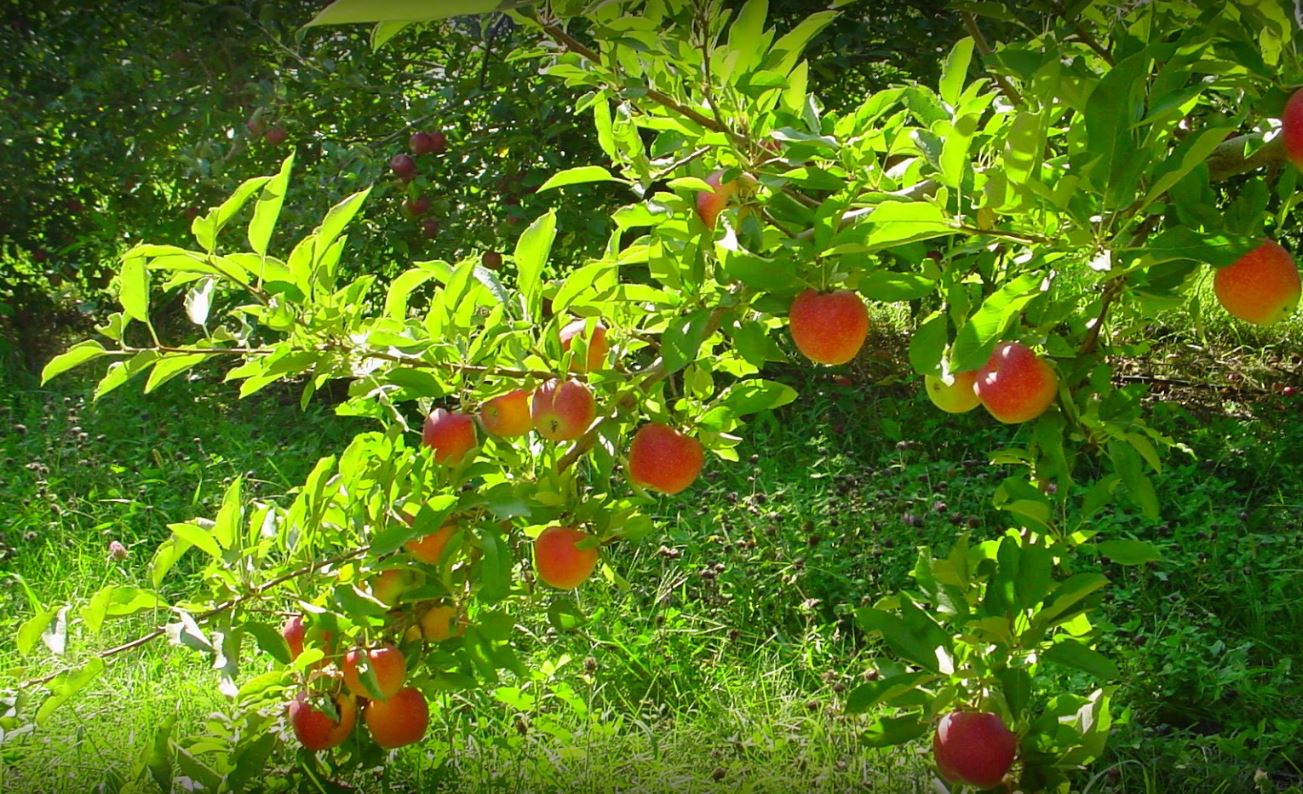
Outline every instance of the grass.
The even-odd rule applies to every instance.
[[[985,452],[1013,432],[978,415],[940,416],[912,384],[897,383],[899,346],[886,333],[847,387],[821,375],[796,377],[805,400],[750,425],[739,465],[710,463],[705,483],[659,506],[660,536],[609,555],[627,588],[594,583],[574,596],[589,622],[577,631],[559,633],[545,623],[543,603],[521,614],[521,654],[531,675],[482,692],[452,694],[436,705],[430,740],[350,782],[364,790],[634,790],[645,791],[932,790],[923,742],[881,753],[863,744],[866,718],[845,713],[844,700],[877,651],[852,628],[849,610],[885,590],[907,586],[918,545],[944,549],[960,526],[989,537],[1005,526],[989,497],[1004,471],[986,463]],[[1117,705],[1127,713],[1111,739],[1109,755],[1078,783],[1092,791],[1299,791],[1303,695],[1294,661],[1303,658],[1302,425],[1296,404],[1213,391],[1205,397],[1229,404],[1235,416],[1155,400],[1154,423],[1191,444],[1193,456],[1174,454],[1156,484],[1165,506],[1161,521],[1149,521],[1123,507],[1095,517],[1101,534],[1157,541],[1166,557],[1152,567],[1103,569],[1115,581],[1104,610],[1105,648],[1124,670]],[[6,423],[1,574],[19,574],[42,603],[86,597],[105,583],[145,585],[148,559],[170,522],[212,513],[228,478],[250,473],[260,499],[281,495],[358,428],[318,405],[301,415],[294,400],[271,393],[237,404],[222,387],[176,380],[146,398],[125,388],[93,407],[85,403],[89,382],[68,378],[43,389],[10,375],[0,405]],[[178,734],[194,733],[228,708],[213,672],[189,651],[157,643],[122,660],[42,731],[0,740],[0,792],[86,790],[106,780],[136,785],[157,725],[175,717]],[[0,632],[8,638],[32,609],[16,578],[0,576]],[[0,644],[0,681],[23,677],[27,663],[8,640]],[[115,625],[74,645],[103,647],[131,636],[145,621]],[[186,597],[195,580],[179,568],[169,579],[169,598]],[[105,545],[116,538],[132,549],[125,561],[110,561]],[[1271,359],[1288,363],[1289,346]],[[39,652],[32,671],[50,664]]]

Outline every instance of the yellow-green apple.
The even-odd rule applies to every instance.
[[[629,448],[628,460],[630,478],[638,485],[671,495],[679,493],[689,487],[700,474],[704,461],[703,447],[695,438],[685,435],[666,425],[658,423],[649,423],[644,425],[635,433]]]
[[[977,407],[980,402],[973,387],[977,377],[977,371],[966,371],[957,373],[945,373],[944,376],[926,375],[924,379],[926,393],[932,403],[942,410],[951,413],[965,413]]]
[[[854,358],[864,343],[869,329],[869,319],[866,307],[857,293],[849,290],[838,290],[822,293],[807,288],[795,298],[789,311],[789,327],[794,343],[805,356],[816,363],[831,365],[846,363]]]
[[[441,642],[461,632],[457,622],[458,618],[457,610],[452,605],[440,604],[431,607],[420,616],[419,626],[422,636],[428,641]]]
[[[1058,380],[1052,367],[1025,345],[1017,342],[1005,342],[997,345],[986,363],[978,372],[973,387],[974,392],[982,404],[994,418],[1005,423],[1021,423],[1037,418],[1052,404],[1057,394]]]

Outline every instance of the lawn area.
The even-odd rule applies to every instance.
[[[931,791],[929,764],[922,741],[884,752],[862,741],[869,716],[846,713],[846,695],[873,670],[878,647],[854,626],[850,611],[891,589],[906,587],[920,546],[944,552],[960,530],[987,538],[1004,528],[988,496],[1002,474],[983,454],[1013,432],[981,414],[942,416],[915,387],[892,376],[898,366],[888,343],[860,359],[851,383],[803,370],[776,371],[805,397],[754,422],[740,451],[741,465],[708,464],[705,480],[685,497],[662,500],[655,535],[608,554],[617,582],[593,582],[572,597],[586,623],[560,633],[545,619],[548,605],[572,596],[541,594],[517,610],[519,649],[529,676],[505,675],[495,688],[448,695],[434,706],[430,739],[352,782],[365,790],[789,790],[795,779],[812,790]],[[1151,406],[1158,427],[1189,442],[1191,455],[1175,455],[1156,483],[1165,508],[1157,522],[1118,508],[1095,515],[1091,525],[1105,537],[1153,540],[1163,550],[1163,561],[1134,568],[1096,561],[1114,583],[1104,607],[1104,650],[1122,667],[1115,728],[1106,758],[1077,783],[1082,789],[1214,792],[1297,787],[1303,696],[1294,663],[1303,656],[1302,424],[1298,404],[1269,395],[1223,405],[1235,415],[1158,399]],[[41,389],[11,371],[5,392],[2,631],[9,637],[30,611],[27,588],[39,602],[82,601],[104,584],[148,584],[148,562],[168,523],[216,512],[225,481],[243,473],[255,499],[278,499],[361,424],[334,416],[320,400],[301,413],[295,397],[271,392],[237,403],[202,381],[175,380],[148,397],[126,389],[93,405],[86,402],[91,380],[68,377]],[[233,731],[214,671],[190,651],[156,642],[120,660],[80,699],[35,733],[5,738],[0,791],[87,790],[102,782],[140,786],[156,728],[175,719],[177,735]],[[0,658],[0,679],[9,682],[50,668],[44,649],[22,659],[8,641]],[[151,625],[135,618],[109,625],[94,639],[75,626],[73,648],[108,647]],[[193,595],[195,569],[181,565],[165,581],[169,598]],[[111,559],[106,546],[115,539],[128,548],[125,560]]]

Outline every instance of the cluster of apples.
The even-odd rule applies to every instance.
[[[438,408],[430,413],[423,426],[422,443],[431,450],[435,461],[447,465],[459,465],[478,445],[477,425],[496,438],[518,438],[534,431],[544,440],[554,442],[575,441],[585,434],[596,419],[597,407],[592,389],[583,381],[573,377],[548,379],[531,391],[519,387],[486,400],[474,414]],[[639,427],[629,444],[627,471],[630,481],[639,487],[669,495],[681,493],[697,479],[704,465],[704,449],[696,439],[664,423],[652,422]],[[533,543],[535,571],[542,582],[558,589],[577,588],[595,569],[599,556],[597,539],[575,526],[553,526],[544,530]],[[562,351],[569,353],[576,340],[583,339],[583,352],[572,357],[569,368],[575,373],[588,373],[606,367],[610,350],[605,325],[578,318],[562,328],[559,335]]]
[[[407,685],[407,660],[395,645],[385,642],[370,648],[355,648],[348,651],[338,665],[327,666],[324,658],[316,667],[332,685],[332,691],[315,699],[305,690],[300,692],[288,706],[287,715],[292,730],[303,747],[314,752],[338,747],[353,733],[360,708],[369,734],[376,745],[386,749],[393,749],[418,742],[425,734],[429,721],[429,710],[424,696],[419,689]],[[289,646],[292,659],[303,653],[308,628],[301,616],[293,616],[283,626],[282,635]],[[319,640],[329,650],[333,650],[329,632],[322,632]]]
[[[436,130],[431,132],[421,131],[414,132],[409,138],[408,147],[410,153],[397,153],[389,159],[389,168],[393,175],[404,183],[409,183],[417,177],[418,173],[417,157],[429,154],[438,155],[447,150],[447,139],[444,133]],[[423,217],[431,210],[431,200],[426,193],[419,193],[403,201],[403,210],[410,218],[421,218],[422,233],[427,239],[437,237],[441,228],[438,219]]]

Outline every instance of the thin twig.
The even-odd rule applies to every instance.
[[[989,58],[994,51],[977,24],[976,20],[971,13],[964,12],[962,16],[966,30],[973,39],[980,54],[985,58]],[[1023,105],[1023,99],[1020,93],[1001,75],[988,67],[987,70],[1005,95],[1014,105]]]

